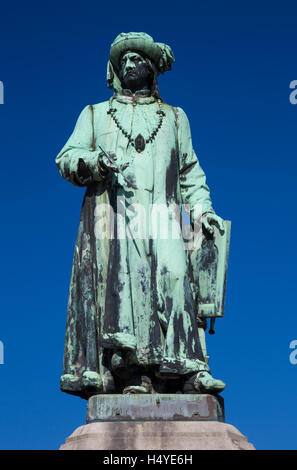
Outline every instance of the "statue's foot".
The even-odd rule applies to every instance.
[[[201,371],[191,377],[184,383],[183,392],[188,394],[191,393],[219,393],[223,391],[226,387],[225,383],[221,380],[213,378],[209,372],[205,371]]]
[[[123,391],[123,394],[145,394],[149,393],[145,387],[139,386],[127,386],[129,387],[125,387]]]
[[[124,388],[123,393],[124,394],[150,394],[154,393],[152,383],[150,378],[146,376],[141,376],[140,379],[135,378],[135,383],[140,382],[142,382],[138,385],[131,385]]]
[[[194,381],[194,387],[198,392],[207,393],[205,392],[214,393],[219,393],[223,391],[225,389],[226,385],[223,381],[218,379],[214,379],[209,372],[205,371],[200,371],[202,372],[198,372]]]

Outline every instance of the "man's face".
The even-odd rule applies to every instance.
[[[145,60],[140,54],[132,52],[126,52],[123,56],[120,62],[120,74],[123,87],[129,89],[133,91],[142,89],[149,86],[149,82],[151,77],[151,73],[152,73]]]

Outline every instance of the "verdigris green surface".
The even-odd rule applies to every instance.
[[[142,382],[143,372],[151,378],[153,392],[182,391],[184,382],[195,373],[209,370],[197,328],[197,304],[193,286],[195,275],[185,248],[181,230],[176,238],[148,237],[120,237],[120,231],[142,229],[135,221],[135,205],[139,204],[148,211],[147,224],[151,231],[150,207],[154,204],[165,206],[189,204],[191,223],[195,218],[194,208],[198,203],[204,216],[204,227],[211,230],[210,222],[222,222],[214,213],[205,176],[192,146],[191,132],[187,116],[181,108],[171,106],[160,100],[156,80],[157,74],[170,69],[173,58],[171,49],[163,44],[154,43],[144,32],[118,36],[112,46],[108,70],[108,83],[114,90],[113,100],[86,106],[81,113],[71,136],[55,160],[62,176],[75,185],[87,187],[82,207],[73,261],[67,317],[63,373],[61,387],[63,391],[87,398],[97,393],[115,393],[125,391],[128,385],[138,387],[134,391],[147,391]],[[137,61],[143,62],[148,59],[154,73],[149,89],[122,89],[122,76],[129,68],[138,67]],[[112,163],[102,156],[102,148],[112,157]],[[174,212],[169,215],[172,224],[175,218]],[[142,55],[139,60],[133,50]],[[219,384],[218,392],[225,387]]]

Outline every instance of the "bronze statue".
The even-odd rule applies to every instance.
[[[217,317],[215,303],[209,296],[208,282],[197,270],[196,261],[207,278],[215,260],[214,234],[226,234],[226,224],[213,210],[205,175],[193,150],[189,123],[186,114],[181,108],[168,105],[161,99],[157,84],[158,75],[170,70],[174,59],[170,46],[156,42],[145,33],[121,33],[111,46],[108,68],[108,85],[114,92],[110,99],[98,104],[86,106],[81,113],[71,136],[57,157],[56,162],[62,176],[75,185],[87,187],[83,203],[74,255],[69,297],[61,390],[87,399],[94,394],[111,393],[218,393],[225,388],[225,384],[211,376],[203,337],[207,316]],[[179,209],[184,204],[188,209],[192,228],[200,231],[203,240],[201,249],[185,249],[184,232]],[[159,218],[151,219],[155,211],[174,228],[175,236],[163,237]],[[201,253],[202,249],[208,250],[209,260]],[[222,305],[223,293],[219,292],[219,297]]]

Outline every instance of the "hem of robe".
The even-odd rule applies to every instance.
[[[101,345],[103,348],[110,349],[127,350],[133,352],[130,356],[131,364],[133,363],[142,366],[148,366],[152,365],[159,366],[158,374],[160,377],[164,376],[177,376],[193,374],[200,371],[205,371],[210,372],[210,369],[206,362],[197,358],[171,358],[168,356],[164,355],[164,349],[160,348],[137,348],[137,342],[135,336],[125,333],[105,333],[101,335]]]

